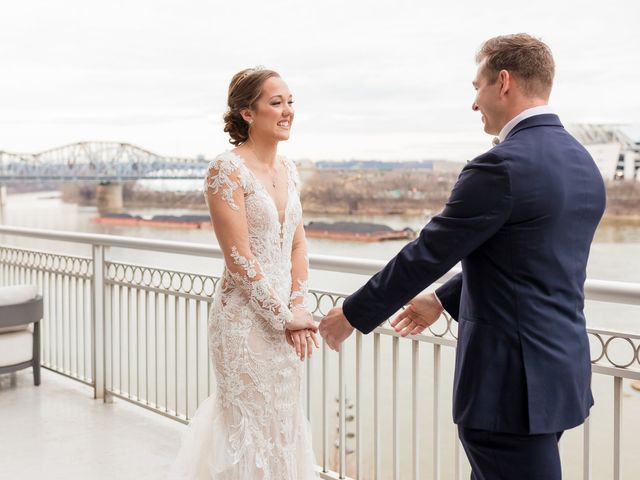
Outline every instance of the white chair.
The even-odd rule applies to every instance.
[[[0,287],[0,374],[9,373],[33,366],[34,384],[40,385],[40,324],[43,314],[43,298],[37,294],[37,287],[32,285],[19,285],[15,286]]]

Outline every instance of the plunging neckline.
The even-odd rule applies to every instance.
[[[290,187],[290,172],[288,167],[281,157],[276,157],[278,161],[282,164],[285,169],[287,178],[286,197],[283,208],[283,217],[280,221],[280,212],[275,199],[268,191],[266,187],[253,171],[248,167],[244,158],[239,154],[230,150],[228,152],[236,157],[247,171],[254,181],[262,190],[265,195],[270,199],[271,203],[275,210],[280,229],[280,239],[282,244],[284,230],[289,202],[291,196]]]

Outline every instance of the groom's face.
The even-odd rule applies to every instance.
[[[500,87],[500,83],[491,78],[482,62],[479,66],[475,78],[472,83],[476,91],[476,96],[472,106],[472,109],[481,113],[481,119],[483,123],[485,132],[492,135],[497,135],[502,127],[500,124],[501,114]]]

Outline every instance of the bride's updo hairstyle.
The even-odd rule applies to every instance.
[[[238,146],[246,142],[249,137],[249,125],[243,118],[240,112],[244,109],[252,109],[262,93],[262,87],[265,81],[272,77],[281,77],[277,72],[259,67],[242,70],[234,75],[230,83],[227,103],[228,109],[224,116],[224,130],[231,137],[229,141],[233,145]]]

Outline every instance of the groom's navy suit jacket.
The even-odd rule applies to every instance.
[[[459,322],[454,384],[453,413],[455,422],[465,427],[499,432],[533,434],[559,432],[583,423],[593,402],[590,386],[591,370],[589,347],[583,311],[587,259],[594,232],[605,208],[605,192],[602,178],[591,156],[564,128],[556,115],[544,114],[527,118],[516,125],[504,141],[467,164],[462,171],[442,212],[431,219],[417,239],[409,244],[365,285],[343,302],[344,313],[351,324],[366,334],[462,260],[462,272],[435,290],[446,311]]]

